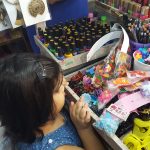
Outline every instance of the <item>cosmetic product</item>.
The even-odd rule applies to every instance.
[[[74,42],[72,42],[71,44],[70,42],[70,46],[73,56],[74,56],[78,54],[76,48],[76,46]]]
[[[65,56],[64,58],[63,52],[61,47],[57,47],[58,56],[57,57],[58,60],[64,60]]]
[[[68,43],[67,45],[66,43],[65,48],[65,52],[64,56],[67,58],[69,58],[73,56],[71,52],[71,50]]]

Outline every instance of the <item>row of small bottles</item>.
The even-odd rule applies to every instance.
[[[85,18],[81,18],[76,21],[71,20],[66,22],[65,24],[61,23],[58,24],[52,27],[46,27],[44,32],[43,30],[42,32],[41,28],[38,28],[38,33],[41,41],[50,51],[52,53],[60,60],[65,59],[63,58],[68,58],[86,51],[89,51],[93,44],[104,35],[110,32],[110,26],[107,24],[100,24],[102,23],[98,20],[92,20],[91,22],[90,18],[83,17]]]

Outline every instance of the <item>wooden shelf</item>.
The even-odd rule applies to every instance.
[[[25,35],[24,31],[22,27],[21,27],[14,29],[10,29],[0,32],[0,54],[3,51],[5,51],[9,53],[20,52],[30,52],[32,51],[29,44],[29,41],[26,40],[28,40],[25,36]]]
[[[0,38],[0,46],[8,44],[18,39],[23,38],[23,37],[22,33],[18,30],[14,32],[13,30],[12,32],[10,31],[12,33],[7,35],[7,32],[6,35],[2,33],[3,34]]]

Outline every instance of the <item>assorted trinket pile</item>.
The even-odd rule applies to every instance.
[[[104,130],[109,134],[115,134],[119,137],[123,136],[123,135],[127,134],[127,136],[123,139],[123,143],[131,150],[130,144],[134,145],[138,140],[140,144],[136,148],[143,148],[147,146],[150,147],[147,141],[150,137],[150,133],[148,129],[150,129],[150,80],[149,82],[150,76],[150,71],[140,71],[138,70],[130,71],[131,61],[131,57],[127,54],[120,52],[120,48],[119,46],[114,49],[110,53],[104,60],[104,61],[97,65],[82,71],[80,71],[73,76],[72,76],[70,80],[69,85],[75,93],[79,96],[83,96],[85,103],[88,103],[89,107],[99,116],[99,120],[94,123],[94,126],[100,129]],[[133,130],[132,134],[128,134],[127,133]],[[138,130],[142,128],[143,131]]]

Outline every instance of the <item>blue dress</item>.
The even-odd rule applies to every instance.
[[[79,136],[76,130],[71,121],[69,114],[67,112],[63,111],[62,114],[64,117],[65,121],[63,125],[56,130],[44,136],[42,140],[39,139],[41,138],[37,138],[34,143],[31,144],[21,143],[18,144],[17,147],[18,150],[54,150],[60,146],[65,145],[79,146],[80,148],[82,145]]]

